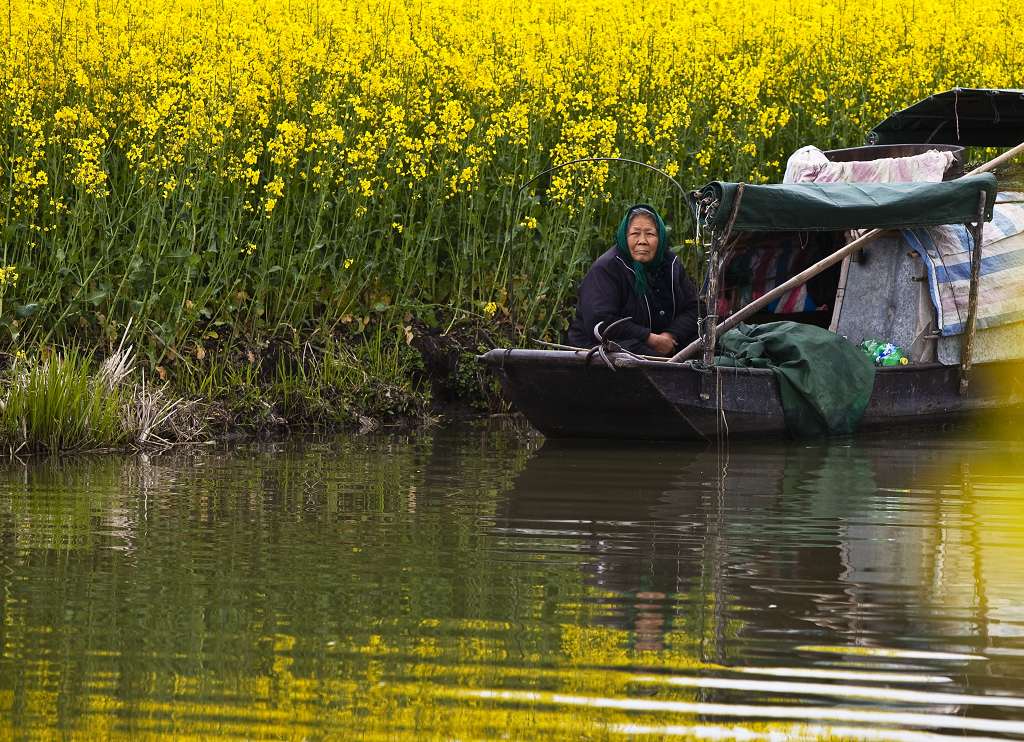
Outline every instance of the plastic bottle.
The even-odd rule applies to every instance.
[[[878,340],[870,339],[865,339],[860,346],[862,350],[874,360],[876,357],[876,352],[881,345]]]
[[[892,367],[909,364],[909,360],[902,348],[891,343],[883,342],[873,339],[869,339],[862,342],[861,346],[862,350],[870,356],[876,366]]]
[[[901,348],[890,343],[885,346],[885,352],[879,357],[880,365],[886,367],[891,367],[908,364],[909,360],[905,355]]]

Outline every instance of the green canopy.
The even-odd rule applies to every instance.
[[[995,175],[989,173],[938,183],[908,183],[902,184],[856,183],[745,185],[733,225],[733,230],[774,231],[834,231],[871,228],[893,228],[965,223],[973,222],[977,216],[980,192],[987,193],[985,220],[991,221],[997,185]],[[691,194],[690,205],[696,213],[710,205],[701,221],[717,231],[724,230],[730,218],[740,184],[716,181]]]

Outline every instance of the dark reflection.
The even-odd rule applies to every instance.
[[[700,516],[706,494],[699,482],[714,475],[714,456],[704,451],[653,444],[621,445],[548,441],[531,457],[517,477],[498,514],[501,528],[525,550],[532,549],[531,539],[583,555],[582,567],[586,584],[602,595],[611,593],[606,610],[597,616],[597,623],[631,629],[636,649],[658,650],[664,647],[664,636],[676,622],[675,599],[699,586],[702,572],[702,544],[707,535],[707,522]],[[684,471],[693,483],[675,491]]]
[[[549,441],[525,464],[500,510],[502,530],[518,549],[567,548],[583,555],[581,572],[603,610],[595,620],[630,631],[637,649],[661,650],[671,629],[682,626],[697,639],[702,660],[722,662],[748,654],[750,644],[763,643],[764,655],[785,654],[793,648],[783,639],[797,634],[804,642],[840,643],[893,634],[908,630],[903,600],[892,603],[893,584],[898,593],[907,561],[900,552],[921,547],[919,533],[912,544],[886,538],[900,517],[898,509],[884,526],[871,521],[880,486],[895,493],[919,483],[932,457],[926,448],[916,451],[859,443],[837,443],[808,446],[734,445],[726,452],[652,444],[630,446]],[[876,622],[865,622],[859,605],[881,599],[890,604]],[[856,522],[862,512],[868,523]]]

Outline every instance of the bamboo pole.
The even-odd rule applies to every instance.
[[[729,330],[793,288],[801,285],[851,254],[867,245],[888,230],[880,229],[873,229],[839,250],[806,269],[745,306],[718,324],[714,331],[715,337]],[[1015,156],[1024,152],[1024,141],[1001,155],[972,170],[968,175],[975,175],[989,171],[1003,164]],[[670,358],[669,362],[681,362],[690,358],[702,348],[703,342],[699,337]]]
[[[724,262],[725,257],[721,254],[732,233],[744,192],[745,184],[740,183],[738,187],[730,215],[722,235],[713,238],[708,258],[707,294],[705,301],[707,314],[704,318],[704,326],[707,330],[707,342],[704,349],[703,359],[705,364],[711,366],[713,362],[717,330],[715,323],[717,319],[717,303],[719,275]]]
[[[971,176],[991,171],[1020,154],[1024,153],[1024,141],[1009,150],[976,168],[968,173],[967,176]]]

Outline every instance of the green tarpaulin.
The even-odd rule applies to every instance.
[[[967,223],[976,220],[980,193],[987,193],[986,221],[991,220],[997,185],[995,176],[987,173],[940,183],[909,183],[901,184],[857,183],[744,185],[733,226],[733,230],[776,231],[839,231],[852,229],[909,227]],[[719,203],[710,213],[709,226],[721,232],[727,226],[739,189],[739,184],[716,181],[709,184],[691,197],[691,207],[696,209],[699,200],[709,196]]]
[[[786,321],[756,325],[741,324],[725,333],[718,341],[716,365],[769,368],[775,373],[789,433],[798,438],[850,434],[856,429],[870,398],[874,383],[875,367],[867,354],[842,337],[820,327]]]

